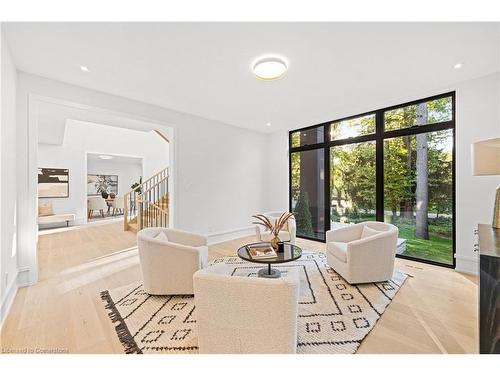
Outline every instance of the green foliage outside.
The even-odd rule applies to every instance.
[[[301,156],[299,152],[296,152],[291,154],[291,163],[292,163],[291,167],[292,181],[291,180],[292,185],[291,190],[292,198],[295,202],[299,199],[300,191],[300,166],[301,160],[300,156]]]
[[[307,192],[301,192],[294,211],[297,229],[297,234],[304,236],[310,237],[314,237],[314,232],[312,224],[312,215],[311,217],[309,198]]]
[[[367,214],[375,210],[375,142],[371,141],[367,142],[334,147],[330,150],[331,160],[331,177],[330,186],[332,205],[337,210],[350,219],[354,219],[361,214]]]
[[[139,181],[134,183],[131,185],[131,189],[132,189],[136,192],[140,194],[142,193],[142,186],[141,188],[142,182],[142,177],[141,175]]]
[[[399,228],[399,238],[403,238],[407,240],[406,245],[406,250],[403,255],[424,259],[432,260],[438,262],[446,264],[453,264],[452,243],[452,236],[451,229],[452,227],[451,218],[445,219],[431,219],[429,222],[429,240],[423,240],[415,237],[415,223],[409,220],[402,220],[393,223]]]
[[[415,135],[402,137],[389,138],[384,141],[384,200],[386,221],[394,223],[400,230],[400,238],[407,238],[406,255],[452,264],[452,130],[427,133],[427,159],[426,168],[428,179],[427,193],[428,207],[428,224],[429,240],[416,238],[416,229],[415,215],[419,206],[416,201],[417,180],[416,176],[417,144]],[[374,141],[332,147],[330,151],[330,177],[331,221],[354,223],[369,220],[375,220],[376,196],[376,147]],[[400,108],[385,113],[385,130],[393,130],[414,126],[420,123],[433,123],[451,119],[451,97],[426,102],[427,119],[418,121],[416,105]],[[334,126],[332,136],[336,139],[342,138],[342,134],[350,136],[373,133],[375,128],[375,116],[366,116],[360,118],[343,121]],[[293,153],[291,158],[292,166],[292,197],[296,200],[300,197],[300,153]]]

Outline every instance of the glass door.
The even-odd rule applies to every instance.
[[[392,138],[384,140],[384,221],[396,225],[399,229],[399,239],[398,254],[404,256],[441,264],[453,265],[453,134],[452,130],[439,131]]]
[[[291,154],[291,210],[295,215],[297,227],[297,235],[302,237],[321,240],[325,240],[325,197],[324,148],[293,152]]]

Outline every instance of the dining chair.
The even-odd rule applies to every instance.
[[[95,196],[97,197],[89,197],[87,201],[88,217],[89,220],[92,216],[94,211],[99,211],[102,217],[104,218],[105,216],[104,211],[107,210],[108,206],[107,205],[106,200],[99,196]]]
[[[114,200],[111,203],[112,211],[112,215],[115,216],[117,212],[122,213],[124,212],[124,197],[118,196],[116,196]]]

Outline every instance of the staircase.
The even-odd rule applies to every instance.
[[[169,197],[168,182],[169,172],[167,167],[144,182],[134,190],[124,195],[124,230],[136,232],[147,227],[168,227],[169,223]]]

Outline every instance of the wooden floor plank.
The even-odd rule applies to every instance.
[[[1,333],[1,347],[11,349],[55,349],[76,353],[123,353],[121,345],[100,299],[100,292],[137,282],[141,279],[135,233],[122,231],[122,223],[114,222],[109,224],[83,226],[41,235],[38,242],[39,284],[19,290]],[[357,353],[478,353],[477,306],[477,277],[461,274],[449,269],[405,260],[396,259],[396,268],[411,275],[360,347]],[[255,240],[253,236],[209,246],[209,259],[235,254],[237,247]],[[310,251],[324,251],[325,244],[299,239],[298,245]]]

